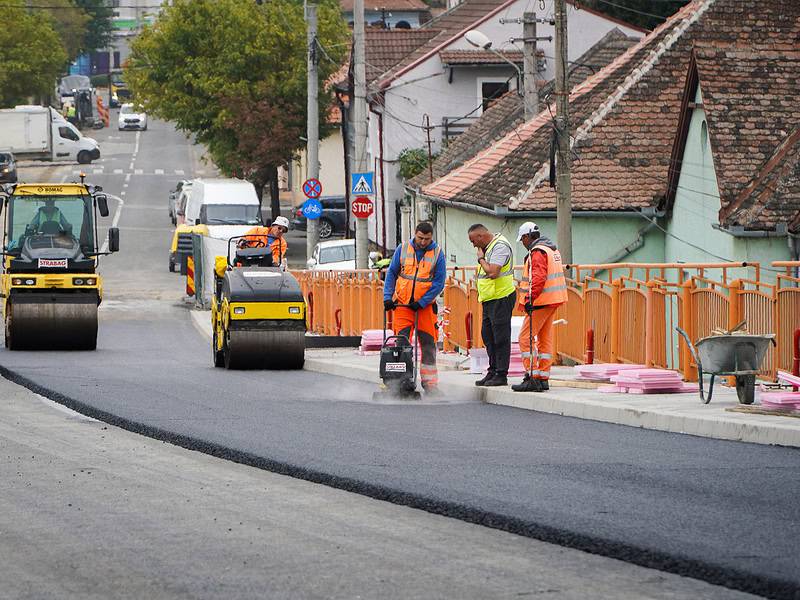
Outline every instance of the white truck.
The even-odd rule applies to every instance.
[[[12,109],[0,109],[0,148],[6,149],[13,153],[16,158],[49,161],[76,161],[82,164],[87,164],[101,156],[98,142],[92,138],[84,137],[77,128],[70,123],[53,108],[40,106],[18,106]]]

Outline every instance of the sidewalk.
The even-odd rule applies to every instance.
[[[554,367],[549,391],[541,393],[515,393],[509,387],[497,388],[476,387],[473,382],[481,376],[467,373],[469,362],[464,356],[439,353],[440,385],[446,398],[456,398],[460,401],[476,401],[566,416],[676,433],[683,433],[712,438],[766,444],[800,447],[800,417],[740,413],[727,410],[740,406],[735,391],[717,383],[711,404],[701,404],[698,392],[674,394],[648,394],[600,393],[594,384],[575,380],[572,367]],[[378,374],[379,358],[377,353],[363,356],[351,348],[341,349],[307,349],[304,369],[377,384],[381,381]],[[191,311],[192,318],[200,330],[211,337],[209,312]],[[511,378],[509,383],[516,383],[521,378]]]

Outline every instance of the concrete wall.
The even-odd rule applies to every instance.
[[[468,266],[475,264],[475,251],[468,239],[467,232],[473,223],[482,223],[493,232],[500,232],[515,244],[515,263],[521,263],[524,252],[522,245],[516,243],[518,228],[524,221],[533,220],[538,224],[544,235],[556,241],[556,218],[511,218],[507,219],[474,213],[452,208],[436,207],[436,238],[445,252],[449,265]],[[573,219],[573,251],[575,262],[580,264],[603,263],[618,255],[621,249],[633,243],[647,222],[640,218],[611,216],[607,217],[577,217]],[[645,234],[643,246],[625,257],[617,260],[628,262],[663,262],[663,234],[656,229]]]
[[[667,262],[718,262],[723,260],[757,262],[766,266],[774,260],[791,260],[786,238],[749,238],[737,237],[713,228],[712,225],[719,222],[720,199],[716,173],[712,157],[713,148],[707,132],[704,111],[702,107],[694,109],[691,117],[674,206],[666,228],[669,233],[665,240],[665,255]],[[767,271],[761,274],[769,281],[774,280],[774,274]],[[702,104],[702,94],[699,88],[695,101]]]

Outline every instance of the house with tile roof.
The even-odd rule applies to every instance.
[[[378,27],[386,29],[413,29],[419,27],[431,19],[431,8],[421,0],[364,0],[365,23],[369,26]],[[339,0],[343,16],[347,22],[352,24],[354,0]]]
[[[527,0],[466,0],[412,32],[420,36],[413,39],[393,36],[398,30],[368,31],[366,47],[368,78],[368,143],[369,163],[376,175],[375,211],[369,220],[369,239],[380,247],[393,248],[402,236],[400,214],[405,192],[403,179],[399,176],[399,157],[404,150],[427,148],[429,132],[432,152],[440,151],[444,130],[454,131],[479,117],[492,100],[518,87],[518,72],[502,58],[473,47],[464,38],[467,31],[478,29],[494,42],[492,48],[505,53],[513,63],[521,49],[508,41],[522,36],[521,16],[532,7]],[[640,37],[646,32],[582,7],[579,2],[567,0],[569,25],[569,59],[576,60],[615,27],[628,37]],[[553,41],[542,41],[537,48],[541,51],[541,79],[546,80],[553,78]],[[537,15],[547,19],[553,15],[553,0],[544,0],[545,9]],[[552,24],[538,24],[537,36],[554,35]]]
[[[800,5],[786,0],[695,0],[626,52],[573,88],[570,94],[573,162],[572,185],[573,225],[573,255],[575,262],[661,261],[777,260],[791,258],[789,243],[797,230],[797,152],[795,135],[799,114],[796,101],[796,60]],[[523,124],[499,115],[510,131],[496,138],[489,136],[480,151],[454,157],[435,181],[419,185],[418,205],[430,207],[437,224],[437,238],[452,262],[471,265],[474,253],[465,234],[470,223],[483,220],[492,229],[511,235],[524,220],[535,220],[549,236],[555,237],[555,190],[550,184],[550,151],[553,105]],[[714,116],[704,114],[713,105]]]

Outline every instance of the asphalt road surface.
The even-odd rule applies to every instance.
[[[476,403],[453,397],[443,404],[386,405],[371,403],[371,385],[309,372],[228,372],[212,368],[208,341],[193,327],[181,298],[182,280],[166,271],[170,228],[166,210],[166,195],[176,180],[203,169],[187,140],[163,123],[153,122],[148,133],[98,134],[106,159],[89,178],[125,201],[118,209],[123,251],[103,262],[106,292],[97,353],[0,352],[0,363],[18,380],[62,402],[132,430],[243,463],[480,524],[771,597],[793,597],[800,592],[800,451],[635,429]],[[51,180],[58,180],[78,167],[50,167]]]

